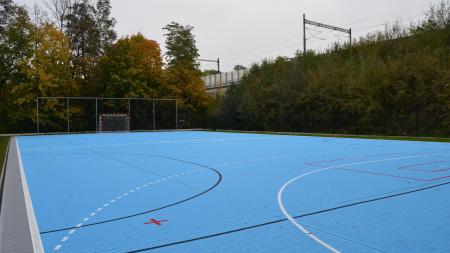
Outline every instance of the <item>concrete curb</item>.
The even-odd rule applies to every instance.
[[[32,204],[20,155],[17,138],[13,137],[10,142],[7,158],[7,164],[4,176],[4,189],[2,201],[2,210],[0,214],[0,252],[29,253],[29,252],[40,253],[44,252],[37,224]]]

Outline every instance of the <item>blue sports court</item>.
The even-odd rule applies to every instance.
[[[170,132],[114,133],[35,136],[16,137],[43,249],[47,252],[289,252],[380,252],[399,253],[450,252],[450,144],[444,143],[376,140],[196,131],[176,131]]]

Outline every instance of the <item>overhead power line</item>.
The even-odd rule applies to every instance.
[[[232,60],[243,59],[256,55],[264,54],[269,53],[275,52],[281,50],[290,48],[297,47],[299,46],[297,42],[296,44],[289,45],[284,47],[276,48],[268,50],[258,52],[250,54],[245,55],[240,57],[230,58],[228,58],[228,61]]]
[[[228,63],[233,62],[238,62],[239,60],[253,58],[265,58],[264,54],[265,55],[275,52],[291,48],[298,47],[302,46],[303,43],[298,43],[290,45],[281,47],[272,48],[268,50],[260,50],[251,52],[251,53],[239,56],[226,57],[222,60]],[[371,17],[342,25],[347,26],[351,25],[360,24],[380,19],[386,17],[390,16],[395,13],[421,9],[425,6],[429,5],[431,3],[425,3],[427,4],[422,4],[411,7],[389,12],[385,14]],[[325,32],[321,32],[320,30],[309,28],[306,29],[318,32],[313,34],[309,34],[310,38],[313,38],[321,40],[326,40],[331,38],[327,36],[335,31]],[[352,32],[358,32],[385,25],[388,22],[378,23],[378,24],[359,27]],[[294,36],[270,45],[278,45],[293,40],[298,39],[298,36]],[[399,20],[409,20],[423,16],[424,14],[403,18]],[[316,36],[320,34],[320,38]]]

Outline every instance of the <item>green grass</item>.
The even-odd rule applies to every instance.
[[[9,137],[0,137],[0,175],[1,175],[3,167],[4,159],[6,155],[6,151],[8,143]]]
[[[367,139],[390,140],[414,141],[437,142],[450,142],[450,138],[440,137],[421,137],[399,136],[388,136],[366,135],[357,135],[335,134],[326,134],[306,133],[284,132],[257,131],[249,131],[227,130],[216,130],[218,132],[227,132],[240,133],[263,134],[288,135],[301,136],[326,137],[347,138]]]

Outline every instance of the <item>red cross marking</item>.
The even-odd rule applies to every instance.
[[[158,226],[162,225],[162,222],[166,222],[168,220],[162,220],[150,219],[149,221],[144,223],[146,225],[150,224],[154,224]]]

